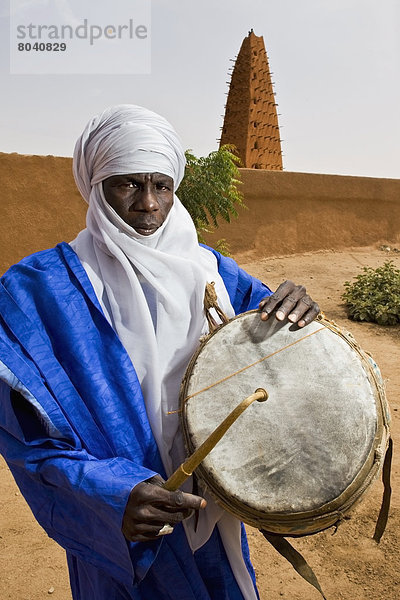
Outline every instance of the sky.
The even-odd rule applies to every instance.
[[[400,4],[398,0],[259,0],[201,0],[151,0],[151,30],[148,35],[151,51],[151,71],[146,74],[10,74],[10,44],[14,43],[10,29],[8,0],[0,0],[0,152],[71,156],[75,142],[88,120],[108,106],[121,103],[139,104],[162,114],[174,125],[186,148],[191,148],[196,155],[205,155],[217,148],[228,88],[228,70],[250,28],[256,35],[263,36],[275,85],[285,171],[290,171],[393,178],[400,178]],[[91,15],[107,10],[118,20],[118,4],[127,0],[84,0],[90,3]],[[36,6],[43,20],[49,0],[12,0]],[[99,51],[100,60],[107,60],[107,43]],[[65,7],[70,0],[57,0]],[[126,58],[121,45],[121,61]]]

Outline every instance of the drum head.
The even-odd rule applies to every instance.
[[[287,535],[300,535],[324,528],[337,520],[349,499],[363,484],[368,475],[359,476],[366,466],[369,474],[374,463],[376,447],[382,434],[381,394],[367,357],[325,320],[315,321],[304,329],[272,318],[265,322],[261,320],[259,312],[253,311],[237,317],[208,337],[190,363],[181,390],[183,425],[188,452],[193,452],[238,404],[258,388],[265,388],[270,396],[265,403],[254,402],[238,419],[204,461],[197,472],[220,504],[245,522]],[[332,513],[327,521],[325,514]]]

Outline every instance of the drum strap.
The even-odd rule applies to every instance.
[[[216,312],[222,323],[226,323],[230,320],[226,314],[223,311],[218,304],[218,300],[217,295],[215,289],[215,282],[210,283],[206,283],[206,286],[204,298],[204,307],[210,334],[214,331],[219,327],[221,323],[217,323],[210,311],[212,307]]]
[[[382,503],[373,538],[378,544],[385,530],[388,518],[391,495],[391,469],[393,450],[393,442],[391,437],[389,437],[387,450],[386,453],[382,470],[382,480],[384,488]]]
[[[318,590],[324,600],[326,600],[326,598],[315,574],[304,558],[284,537],[277,534],[271,534],[260,528],[261,532],[267,540],[282,556],[288,560],[293,567],[299,574],[304,579],[316,589]]]
[[[304,558],[284,537],[277,534],[272,534],[260,528],[260,531],[271,545],[285,558],[286,558],[301,577],[318,590],[324,600],[327,600],[315,574]],[[385,530],[388,518],[391,495],[391,484],[390,480],[391,474],[391,467],[393,451],[393,442],[390,436],[382,470],[382,480],[384,489],[382,502],[373,538],[378,544]]]

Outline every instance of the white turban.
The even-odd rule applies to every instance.
[[[198,246],[197,234],[191,217],[175,195],[173,205],[166,219],[156,232],[148,236],[141,235],[123,221],[105,200],[102,181],[112,175],[158,172],[172,177],[176,190],[184,175],[185,157],[178,137],[172,127],[164,118],[146,109],[131,105],[121,105],[108,109],[90,121],[75,146],[73,172],[79,190],[88,204],[87,227],[71,244],[82,262],[105,314],[129,354],[140,381],[149,421],[168,476],[184,458],[184,445],[179,426],[179,387],[191,356],[198,347],[200,336],[208,332],[203,306],[206,281],[215,281],[219,304],[228,316],[234,315],[227,291],[219,274],[214,254]],[[206,542],[217,521],[223,540],[235,538],[236,542],[225,546],[238,581],[245,580],[240,587],[250,591],[245,598],[253,598],[254,591],[241,557],[240,542],[240,527],[235,519],[223,511],[207,495],[208,507],[200,513],[199,525],[196,532],[191,519],[183,524],[193,551]]]
[[[183,178],[186,160],[179,138],[171,126],[164,118],[153,112],[142,107],[131,105],[119,105],[107,109],[90,121],[75,145],[73,169],[76,183],[84,199],[88,202],[93,185],[111,176],[124,174],[158,172],[168,175],[173,179],[176,191]]]

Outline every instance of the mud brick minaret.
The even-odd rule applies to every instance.
[[[268,60],[262,36],[256,36],[252,29],[243,41],[233,69],[226,106],[220,144],[232,144],[236,146],[238,155],[242,162],[243,167],[272,170],[282,170],[282,155],[276,103]]]

